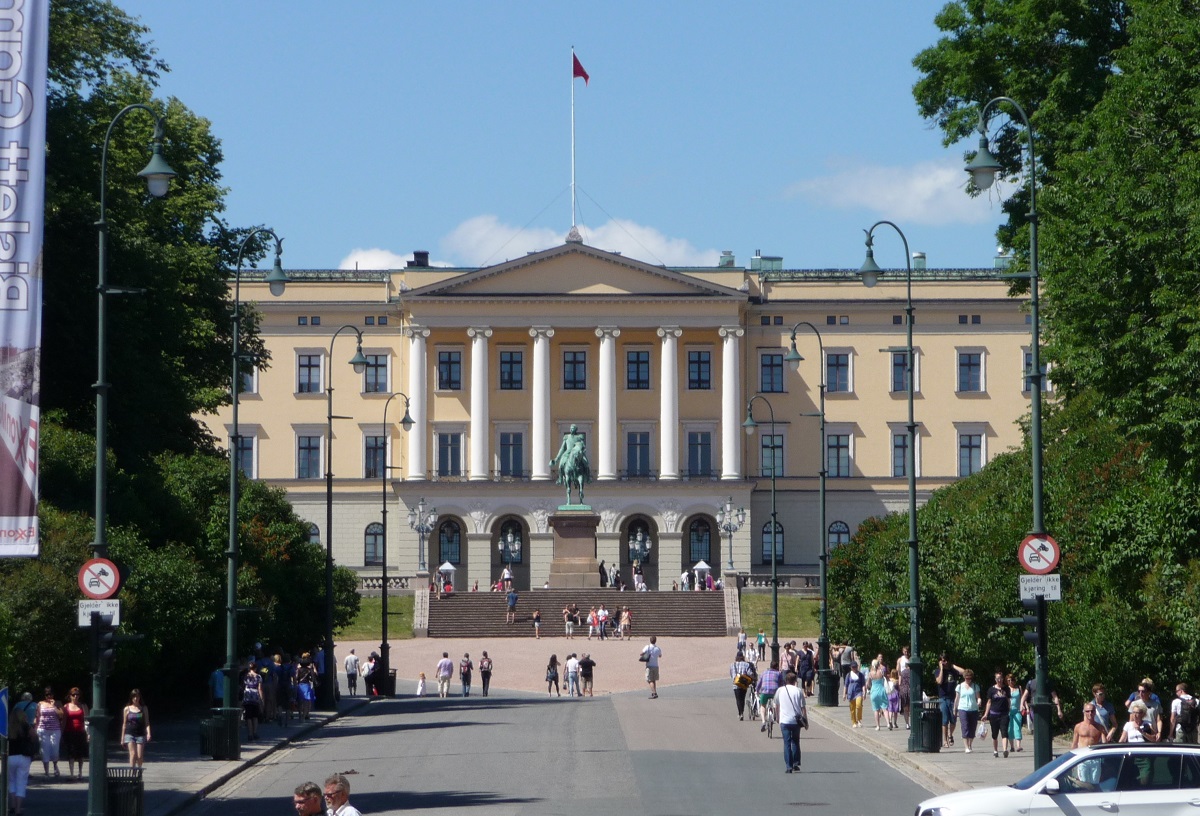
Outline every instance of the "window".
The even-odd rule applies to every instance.
[[[388,316],[382,315],[377,317],[377,325],[384,326],[388,325]]]
[[[383,563],[383,550],[384,544],[382,523],[373,522],[366,527],[364,534],[364,566],[377,566]]]
[[[979,433],[959,433],[959,477],[966,477],[978,472],[982,468],[983,452],[983,435]]]
[[[958,355],[958,392],[980,392],[984,391],[983,382],[983,357],[981,352],[966,352],[960,351]]]
[[[318,526],[314,523],[308,523],[307,528],[308,539],[309,543],[319,545],[321,544],[320,532]]]
[[[254,366],[250,366],[245,370],[241,370],[241,393],[245,395],[258,394],[258,368]]]
[[[437,561],[439,565],[446,562],[456,565],[461,564],[461,526],[455,521],[449,520],[441,523],[438,529],[438,539],[439,553]]]
[[[627,351],[627,390],[650,390],[650,368],[649,351],[643,350]]]
[[[650,433],[643,431],[635,431],[627,433],[627,474],[632,477],[648,477],[650,473]]]
[[[236,440],[236,452],[237,466],[243,475],[249,478],[255,478],[254,454],[256,438],[254,434],[239,434]]]
[[[322,354],[299,354],[297,358],[298,370],[297,393],[319,393],[321,389]]]
[[[906,477],[908,474],[908,460],[909,436],[907,432],[893,432],[892,437],[892,468],[894,477]]]
[[[849,393],[852,389],[851,384],[850,357],[848,353],[826,353],[827,379],[827,392],[832,393]]]
[[[512,538],[520,545],[510,549],[506,547],[497,549],[502,563],[513,564],[519,564],[523,562],[526,542],[522,525],[514,519],[509,519],[502,524],[500,530],[500,541],[503,547],[503,542],[507,541],[511,532]]]
[[[907,351],[891,352],[891,393],[906,393],[908,390],[908,374],[907,367],[908,355]]]
[[[437,433],[438,445],[438,477],[457,477],[462,475],[462,433]]]
[[[958,323],[961,325],[966,325],[968,322],[968,315],[958,315]]]
[[[971,325],[977,325],[981,324],[981,315],[971,315]]]
[[[838,319],[839,325],[847,325],[851,322],[848,315],[841,315]]]
[[[308,320],[307,316],[297,316],[297,326],[308,326]]]
[[[827,476],[834,478],[847,478],[851,476],[850,434],[827,434],[826,442],[827,452]]]
[[[366,435],[364,439],[364,478],[383,478],[386,472],[387,437],[383,435]]]
[[[826,325],[837,325],[837,315],[828,315],[826,319]]]
[[[783,563],[784,538],[782,525],[776,521],[774,528],[774,538],[771,533],[771,522],[769,521],[763,525],[761,532],[761,561],[765,564],[770,564],[772,560],[772,538],[774,542],[774,549],[776,564]]]
[[[773,353],[763,353],[760,358],[761,380],[759,390],[764,393],[783,392],[783,353]]]
[[[771,322],[771,317],[768,315],[764,315],[760,317],[760,325],[769,326]]]
[[[783,466],[783,434],[764,434],[761,437],[760,448],[761,475],[780,477],[784,475]]]
[[[518,350],[512,351],[501,350],[500,355],[500,390],[523,390],[523,352]]]
[[[375,326],[375,320],[374,316],[364,316],[364,325],[369,326]]]
[[[711,562],[711,528],[707,521],[702,519],[696,519],[689,524],[688,533],[690,565],[702,560]]]
[[[438,351],[438,389],[456,391],[461,389],[461,351]]]
[[[315,326],[321,326],[321,316],[310,316],[310,325]]]
[[[836,521],[829,525],[828,532],[828,546],[833,547],[849,543],[850,537],[850,528],[844,521]]]
[[[903,315],[893,315],[892,318],[893,325],[903,325]]]
[[[297,439],[297,479],[316,479],[321,477],[320,461],[322,442],[322,437],[315,435],[299,435]]]
[[[1033,372],[1033,356],[1031,351],[1024,351],[1023,356],[1022,381],[1022,392],[1028,394],[1031,390],[1030,374]],[[1040,366],[1042,375],[1041,385],[1043,393],[1049,392],[1049,382],[1046,376],[1047,367],[1043,362]]]
[[[587,390],[587,378],[586,351],[582,350],[569,351],[563,351],[563,390]]]
[[[688,477],[708,477],[712,475],[712,433],[707,431],[689,431],[687,436],[688,440]]]
[[[366,354],[367,363],[364,372],[364,382],[363,393],[389,393],[388,372],[388,356],[384,354]]]
[[[500,476],[518,478],[523,477],[523,432],[501,432],[499,436]]]
[[[688,390],[711,390],[711,352],[706,351],[688,351]]]

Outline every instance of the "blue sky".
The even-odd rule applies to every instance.
[[[285,265],[292,268],[380,268],[399,265],[417,248],[430,251],[433,262],[477,267],[560,244],[571,224],[570,169],[571,45],[592,79],[575,80],[578,222],[587,244],[670,266],[712,264],[724,249],[745,266],[755,251],[783,257],[786,268],[858,267],[863,257],[863,229],[880,219],[894,220],[934,267],[991,266],[1001,209],[995,192],[974,201],[964,193],[963,144],[942,148],[939,133],[919,117],[911,94],[914,54],[938,39],[933,19],[944,0],[788,0],[770,3],[684,2],[423,2],[268,0],[116,0],[142,22],[172,71],[163,77],[159,95],[176,97],[211,123],[223,146],[229,223],[272,226],[285,240]],[[877,236],[877,259],[883,267],[903,267],[903,248],[892,232]]]

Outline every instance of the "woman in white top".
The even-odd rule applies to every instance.
[[[1135,700],[1129,706],[1129,720],[1123,727],[1119,742],[1126,743],[1141,743],[1149,741],[1157,741],[1157,735],[1149,725],[1144,722],[1148,709],[1145,703],[1140,700]]]
[[[965,747],[965,753],[971,753],[973,742],[978,725],[979,711],[979,687],[975,684],[972,670],[968,669],[963,672],[964,681],[955,688],[954,710],[960,722],[961,732]]]

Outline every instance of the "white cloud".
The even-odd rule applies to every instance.
[[[354,248],[339,264],[339,269],[353,269],[376,270],[402,268],[411,257],[411,255],[404,256],[382,248]]]
[[[997,206],[985,196],[973,198],[965,193],[967,178],[960,160],[949,158],[942,160],[924,162],[910,166],[849,165],[833,168],[829,174],[796,182],[785,190],[786,196],[803,198],[815,204],[841,209],[862,209],[899,222],[937,226],[960,223],[974,224],[997,220]]]

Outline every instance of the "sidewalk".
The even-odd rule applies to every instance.
[[[200,719],[152,721],[152,741],[147,746],[144,774],[144,816],[172,816],[241,772],[296,740],[310,735],[326,723],[367,705],[367,698],[342,696],[336,712],[314,712],[309,721],[281,727],[273,723],[260,725],[259,740],[246,744],[244,727],[240,760],[217,761],[200,754]],[[66,781],[67,763],[64,758],[59,764],[63,778],[45,777],[40,762],[35,761],[31,775],[26,807],[27,816],[42,816],[46,814],[87,814],[88,788],[86,768],[84,782]],[[107,759],[109,768],[128,768],[128,755],[113,739],[109,744]]]

